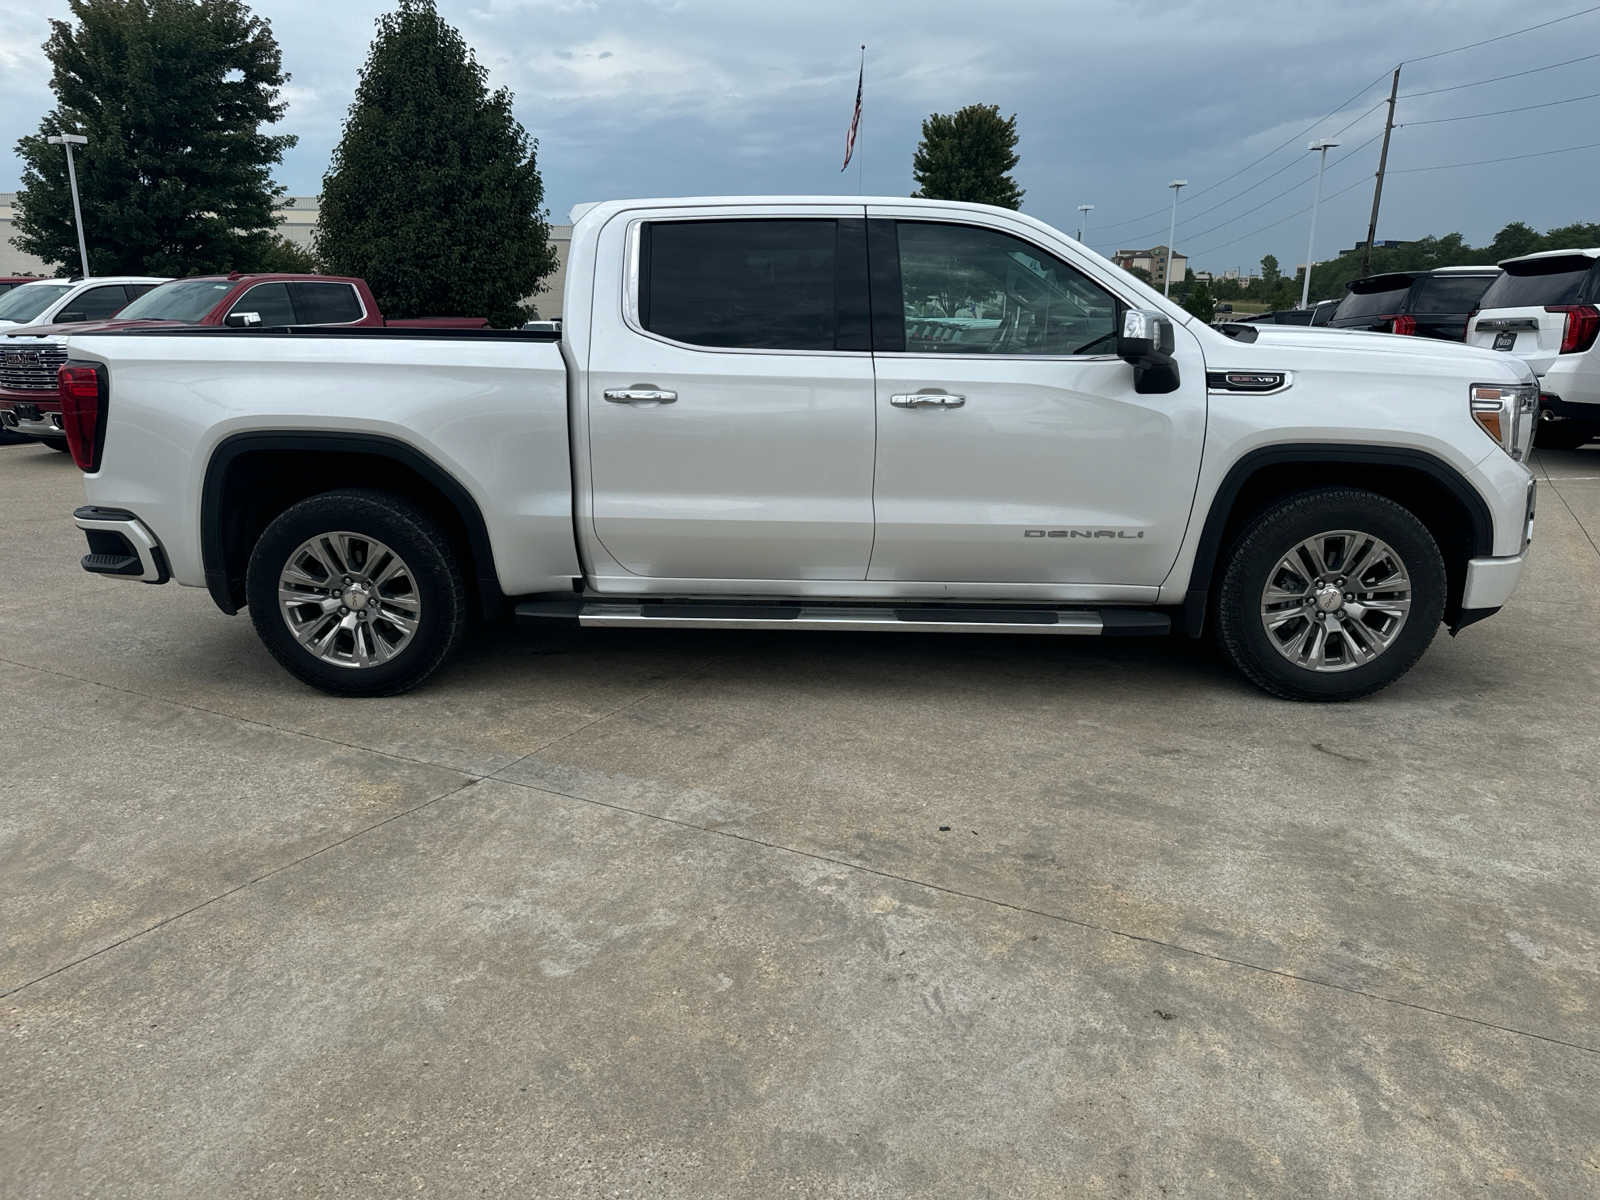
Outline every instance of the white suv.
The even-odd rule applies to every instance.
[[[1466,340],[1469,344],[1514,353],[1528,363],[1540,381],[1539,445],[1555,448],[1575,448],[1600,436],[1600,247],[1535,253],[1499,263],[1505,271],[1482,296],[1479,312],[1470,320]]]
[[[131,301],[159,284],[167,281],[166,277],[130,276],[109,276],[74,279],[42,279],[16,287],[0,296],[0,334],[10,329],[95,320],[112,316]]]

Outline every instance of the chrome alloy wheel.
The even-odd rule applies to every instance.
[[[1410,579],[1403,560],[1389,545],[1372,535],[1352,530],[1333,530],[1302,540],[1280,559],[1268,576],[1261,598],[1261,619],[1269,641],[1283,657],[1300,667],[1319,672],[1339,672],[1366,665],[1389,649],[1406,623],[1412,599]]]
[[[292,635],[304,648],[328,664],[362,669],[386,663],[406,648],[419,628],[421,602],[416,579],[407,564],[387,546],[365,534],[339,531],[320,534],[302,543],[288,558],[278,580],[279,607]]]

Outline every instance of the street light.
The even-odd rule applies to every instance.
[[[1308,303],[1310,275],[1313,261],[1313,251],[1323,174],[1325,167],[1327,151],[1340,143],[1327,139],[1320,139],[1309,144],[1307,149],[1320,152],[1318,173],[1313,202],[1300,308],[1305,309]]]
[[[1164,281],[1164,295],[1170,296],[1170,290],[1173,256],[1173,243],[1175,239],[1176,208],[1181,187],[1187,186],[1187,180],[1174,180],[1167,185],[1173,190],[1172,214],[1169,232],[1168,253]]]
[[[66,153],[69,179],[83,277],[89,277],[89,270],[74,163],[72,147],[86,145],[88,140],[85,136],[76,134],[61,134],[47,137],[47,144],[64,146]]]
[[[1077,208],[1080,213],[1080,224],[1078,234],[1078,240],[1083,243],[1087,224],[1088,214],[1096,207],[1092,204],[1080,204]]]

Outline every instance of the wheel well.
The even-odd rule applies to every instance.
[[[1355,487],[1387,497],[1411,511],[1428,529],[1439,546],[1447,571],[1446,623],[1455,619],[1460,611],[1468,559],[1492,551],[1493,525],[1486,506],[1460,477],[1428,457],[1397,452],[1389,462],[1362,458],[1278,459],[1232,474],[1219,491],[1214,511],[1207,519],[1184,605],[1184,628],[1192,636],[1199,636],[1220,572],[1216,569],[1247,524],[1270,505],[1290,495],[1325,486]]]
[[[202,507],[202,552],[208,589],[219,607],[231,614],[245,605],[245,573],[252,549],[269,522],[290,506],[315,494],[346,488],[370,488],[403,497],[438,522],[461,560],[472,602],[490,616],[504,605],[481,512],[464,488],[429,459],[404,444],[383,438],[338,434],[245,434],[225,442],[213,457],[206,474]]]

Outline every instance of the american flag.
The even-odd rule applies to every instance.
[[[858,84],[855,101],[854,111],[847,135],[846,150],[841,172],[847,169],[852,157],[862,110],[862,88],[864,77],[864,46],[861,67],[858,77]]]

